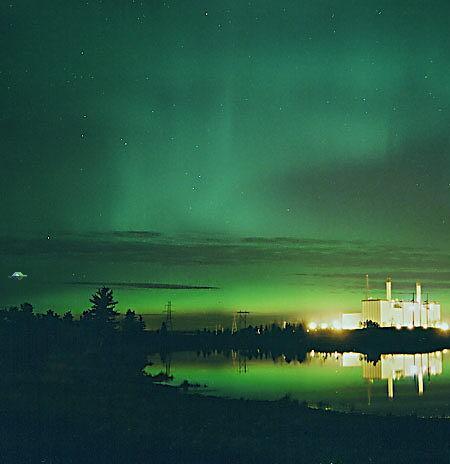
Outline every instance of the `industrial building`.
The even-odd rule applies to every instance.
[[[386,281],[386,298],[382,299],[378,299],[367,297],[362,300],[362,312],[358,313],[342,314],[342,327],[345,329],[352,329],[362,327],[368,320],[377,323],[381,327],[395,327],[399,328],[404,327],[412,328],[417,327],[439,327],[441,322],[441,308],[438,302],[426,300],[422,301],[421,283],[416,282],[416,290],[412,299],[408,300],[394,299],[392,296],[392,281],[389,277]]]

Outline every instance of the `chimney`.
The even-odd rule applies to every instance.
[[[421,301],[421,284],[420,282],[416,282],[416,300],[420,305]]]
[[[388,301],[392,300],[392,281],[390,277],[388,277],[386,281],[386,298]]]

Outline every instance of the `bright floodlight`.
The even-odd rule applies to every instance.
[[[28,276],[19,271],[16,271],[10,276],[9,277],[16,280],[22,280],[22,279],[27,277]]]
[[[308,328],[311,330],[316,330],[317,328],[317,323],[313,322],[311,322],[310,324],[309,322]]]
[[[442,322],[440,326],[441,330],[445,331],[449,330],[449,324],[445,322]]]
[[[332,328],[335,330],[340,330],[342,329],[342,325],[338,320],[334,320],[332,324]]]
[[[320,326],[321,329],[325,329],[324,330],[328,328],[328,324],[326,323],[321,323]]]

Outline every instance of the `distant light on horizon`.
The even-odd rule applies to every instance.
[[[335,330],[340,330],[342,329],[342,325],[338,320],[334,320],[332,324],[332,328]]]

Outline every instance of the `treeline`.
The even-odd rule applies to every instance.
[[[288,324],[283,328],[275,324],[268,325],[250,326],[234,332],[228,329],[222,331],[198,330],[194,332],[177,332],[167,331],[163,325],[161,330],[147,333],[148,345],[152,351],[163,353],[173,351],[197,351],[205,353],[216,351],[225,352],[235,350],[245,353],[255,357],[263,354],[272,357],[277,357],[282,354],[292,359],[303,358],[306,351],[307,333],[303,324]]]
[[[114,371],[114,375],[127,374],[140,374],[146,363],[146,357],[143,353],[143,347],[145,325],[141,317],[129,309],[123,317],[114,309],[118,301],[114,300],[112,290],[102,286],[90,299],[91,307],[84,312],[79,319],[75,319],[70,311],[61,316],[52,310],[42,314],[35,312],[31,304],[25,303],[19,306],[0,309],[0,369],[7,374],[38,375],[52,363],[70,371],[82,370],[87,367],[94,367],[97,376],[109,370]]]
[[[62,371],[75,375],[92,367],[92,379],[101,376],[142,375],[142,370],[148,363],[147,354],[158,353],[164,357],[169,352],[190,350],[205,353],[216,351],[227,353],[238,351],[249,357],[269,356],[275,358],[283,354],[289,359],[305,359],[306,331],[302,324],[287,324],[283,329],[276,324],[246,327],[233,333],[229,330],[218,331],[199,330],[195,332],[168,331],[164,321],[158,331],[147,331],[142,317],[130,309],[123,315],[115,310],[117,303],[110,288],[101,287],[90,297],[91,306],[76,319],[70,311],[60,315],[52,310],[42,313],[36,313],[32,305],[27,302],[19,306],[0,309],[0,367],[5,373],[39,375],[51,365],[59,365]]]
[[[294,359],[303,360],[308,350],[325,351],[355,351],[367,354],[368,358],[376,362],[381,353],[396,352],[400,353],[432,351],[449,347],[450,339],[444,332],[433,329],[398,330],[394,328],[380,328],[368,321],[364,329],[353,331],[335,331],[331,330],[307,331],[304,325],[287,323],[284,327],[273,324],[246,327],[234,332],[228,329],[220,331],[200,330],[194,332],[170,331],[163,322],[159,330],[147,332],[143,318],[130,309],[123,316],[117,312],[113,291],[105,286],[95,292],[90,299],[90,308],[84,311],[77,320],[70,311],[60,316],[51,309],[44,314],[35,313],[31,304],[25,303],[20,306],[0,309],[0,367],[5,372],[30,368],[35,372],[50,360],[66,363],[70,360],[71,366],[91,365],[100,372],[110,370],[139,374],[147,363],[147,355],[153,353],[165,354],[176,351],[195,351],[203,353],[218,351],[226,353],[235,350],[253,357],[264,356],[276,358],[283,354],[286,360]]]

